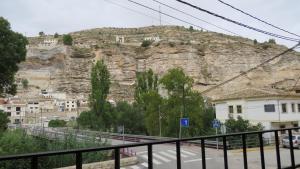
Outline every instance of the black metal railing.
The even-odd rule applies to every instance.
[[[278,169],[284,168],[285,169],[294,169],[300,166],[295,164],[294,145],[292,138],[293,134],[292,131],[295,130],[300,129],[300,127],[295,128],[291,128],[271,130],[238,133],[230,134],[200,137],[177,139],[173,139],[131,144],[120,145],[103,147],[89,148],[78,149],[72,150],[67,150],[44,152],[34,153],[15,155],[4,156],[0,157],[0,162],[10,160],[31,159],[31,169],[38,169],[38,164],[39,160],[43,157],[59,155],[64,155],[71,154],[75,155],[76,159],[76,169],[82,169],[82,153],[101,151],[114,150],[114,157],[115,169],[120,169],[120,149],[134,147],[147,146],[148,152],[148,168],[153,169],[153,156],[152,151],[153,145],[163,144],[170,143],[176,144],[176,161],[177,169],[181,169],[181,153],[180,149],[182,143],[189,141],[193,141],[200,140],[201,146],[202,169],[206,169],[206,161],[205,140],[214,139],[218,138],[222,139],[223,147],[224,168],[228,169],[228,158],[227,154],[228,148],[228,138],[236,136],[241,137],[243,156],[244,169],[248,169],[247,148],[247,136],[252,135],[258,135],[258,143],[260,154],[261,168],[264,169],[266,168],[264,151],[264,147],[263,134],[270,133],[274,134],[275,140],[275,145],[277,164]],[[291,165],[287,167],[282,167],[281,162],[279,132],[288,130],[289,142],[289,149],[290,153]]]

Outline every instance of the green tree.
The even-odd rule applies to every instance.
[[[39,36],[44,36],[46,34],[42,31],[40,31],[39,34]]]
[[[150,91],[158,91],[158,76],[155,74],[154,74],[152,69],[150,69],[146,72],[138,72],[136,75],[136,80],[135,97],[135,101],[140,104],[144,103],[143,99],[144,95],[148,93]]]
[[[89,129],[98,130],[100,127],[99,117],[96,116],[95,113],[94,113],[90,111],[84,111],[83,113],[82,111],[77,119],[77,122],[80,128],[87,129]]]
[[[193,79],[189,77],[185,74],[181,68],[175,68],[169,70],[160,80],[160,82],[167,91],[168,93],[168,98],[166,101],[164,113],[165,113],[166,125],[165,132],[168,136],[177,137],[179,136],[180,130],[179,122],[180,118],[186,117],[190,119],[190,128],[182,128],[181,133],[183,137],[198,136],[207,133],[210,129],[210,125],[206,124],[211,122],[206,122],[203,120],[212,120],[211,115],[207,114],[206,106],[202,97],[198,92],[192,90]]]
[[[117,104],[115,108],[115,112],[117,121],[115,127],[115,132],[117,128],[117,127],[122,126],[124,125],[125,131],[125,133],[130,134],[145,134],[146,132],[145,126],[144,123],[144,116],[143,111],[140,111],[139,106],[135,104],[132,105],[124,101],[120,102],[117,102]]]
[[[50,120],[48,126],[51,127],[66,127],[67,123],[66,121],[57,119],[55,120]]]
[[[26,45],[28,42],[26,38],[22,35],[11,30],[9,22],[2,17],[0,17],[0,80],[0,95],[2,95],[6,93],[11,94],[15,94],[16,92],[16,86],[14,83],[14,76],[15,74],[18,70],[18,63],[25,61],[26,51]]]
[[[67,35],[63,35],[63,44],[65,45],[72,46],[73,40],[72,36],[68,34]]]
[[[26,89],[28,88],[29,81],[26,79],[22,79],[22,82],[21,80],[23,88]]]
[[[147,47],[151,45],[152,43],[152,41],[148,40],[144,40],[141,45],[141,47]]]
[[[254,125],[249,122],[249,120],[245,120],[240,116],[238,116],[237,119],[229,118],[231,119],[226,120],[225,124],[227,131],[225,132],[230,133],[246,132],[251,131],[258,131],[263,130],[263,128],[262,124],[258,123],[257,125]]]
[[[190,26],[189,29],[190,32],[193,32],[194,30],[193,26]]]
[[[92,112],[96,113],[96,114],[99,118],[104,111],[105,109],[106,100],[109,92],[110,84],[110,75],[106,65],[105,65],[103,60],[99,61],[97,61],[95,65],[92,67],[91,76],[91,93],[89,99]]]
[[[6,113],[4,113],[1,109],[0,112],[0,133],[4,132],[8,127],[7,125],[10,121]]]
[[[59,36],[60,35],[56,32],[54,35],[54,38],[58,38]]]

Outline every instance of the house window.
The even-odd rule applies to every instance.
[[[20,123],[20,119],[15,119],[15,124],[19,124]]]
[[[241,105],[237,105],[237,113],[242,113],[242,106]]]
[[[7,107],[7,110],[11,110],[11,107]]]
[[[287,112],[287,108],[286,103],[283,103],[282,105],[281,103],[282,113],[286,113]]]
[[[20,112],[16,112],[16,115],[20,115]]]
[[[234,111],[233,106],[229,106],[229,113],[234,113]]]
[[[21,111],[21,107],[16,107],[16,111]]]
[[[292,112],[295,112],[295,104],[293,103],[291,103],[291,108]]]
[[[298,111],[300,114],[300,104],[298,104]]]
[[[264,105],[264,111],[267,112],[275,112],[275,105],[273,104],[266,104],[268,105]]]
[[[11,116],[11,112],[6,112],[7,116]]]

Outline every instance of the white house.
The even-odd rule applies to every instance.
[[[39,113],[40,111],[39,107],[40,109],[39,101],[35,100],[31,100],[27,102],[27,112],[30,113]]]
[[[160,37],[158,36],[151,36],[149,37],[144,37],[145,42],[146,41],[150,41],[159,42],[160,41]]]
[[[7,102],[7,103],[2,105],[2,110],[6,113],[10,120],[10,123],[15,124],[20,124],[24,122],[25,116],[26,106],[27,108],[26,103],[21,102],[17,101],[13,102]]]
[[[76,111],[77,109],[77,100],[75,99],[69,99],[65,101],[65,111]]]
[[[298,127],[300,122],[300,94],[296,93],[286,93],[279,91],[256,89],[245,89],[240,91],[223,96],[213,101],[215,106],[216,118],[223,122],[231,117],[236,119],[239,115],[244,119],[249,120],[253,124],[261,123],[264,127],[265,130],[272,129],[285,128],[294,127]],[[285,132],[280,133],[284,134]]]
[[[125,37],[124,36],[116,35],[116,42],[119,43],[125,43]]]

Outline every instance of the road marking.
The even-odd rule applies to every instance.
[[[192,156],[196,156],[196,154],[194,153],[183,150],[181,150],[181,152]]]
[[[136,152],[137,155],[143,154],[149,152],[147,151],[143,151],[139,152]]]
[[[165,162],[170,162],[170,160],[164,157],[157,154],[158,153],[153,153],[153,156]]]
[[[136,166],[131,166],[132,169],[140,169],[140,167],[139,167],[135,165]]]
[[[168,150],[169,152],[176,155],[176,151],[174,150]],[[181,153],[180,153],[182,157],[188,157],[188,156]]]
[[[165,152],[158,152],[161,154],[175,160],[176,158],[176,156],[169,154]]]
[[[158,165],[161,164],[163,164],[155,159],[152,159],[153,163]],[[142,155],[142,157],[146,159],[147,160],[148,160],[148,156],[146,155]]]
[[[203,159],[201,158],[197,159],[195,159],[184,161],[184,163],[194,162],[199,161],[201,161]],[[206,160],[210,160],[212,158],[206,158]]]
[[[145,162],[140,165],[142,165],[147,168],[148,168],[148,163],[145,163]]]

